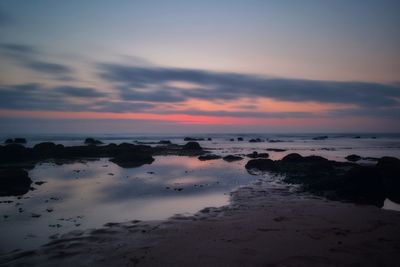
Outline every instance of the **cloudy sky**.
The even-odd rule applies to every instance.
[[[310,0],[252,0],[244,1],[226,0],[178,1],[150,0],[122,1],[0,0],[0,133],[78,133],[82,132],[121,133],[246,132],[400,132],[400,0],[340,0],[332,1]]]

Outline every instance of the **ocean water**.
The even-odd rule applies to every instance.
[[[157,156],[152,164],[134,168],[121,168],[105,158],[98,160],[84,160],[70,164],[58,165],[50,163],[40,163],[28,173],[34,182],[45,182],[33,185],[35,189],[20,197],[0,197],[0,253],[7,253],[16,249],[31,249],[46,243],[51,239],[73,230],[82,230],[100,227],[109,222],[120,222],[136,220],[162,220],[177,214],[190,215],[206,207],[227,205],[229,201],[229,193],[237,187],[251,183],[260,177],[248,174],[244,166],[248,159],[229,163],[221,159],[202,162],[195,157]],[[279,159],[287,154],[295,152],[304,155],[319,155],[335,161],[345,161],[348,154],[357,154],[367,159],[362,160],[360,164],[375,164],[374,158],[385,156],[392,156],[400,158],[400,134],[299,134],[295,135],[281,134],[193,134],[191,135],[104,135],[90,136],[99,139],[105,143],[139,142],[157,142],[161,140],[169,140],[174,143],[181,144],[187,143],[182,139],[187,136],[207,139],[199,142],[204,148],[222,156],[230,154],[243,155],[256,151],[269,153],[271,159]],[[45,141],[50,141],[66,145],[82,145],[86,136],[76,135],[34,135],[25,136],[28,140],[27,147]],[[270,139],[274,142],[249,143],[252,138]],[[399,205],[387,200],[384,208],[399,209]],[[271,148],[286,150],[281,152],[266,151]],[[319,136],[328,136],[322,140],[313,140]],[[242,137],[245,141],[238,141],[237,137]],[[15,136],[2,136],[3,139]]]

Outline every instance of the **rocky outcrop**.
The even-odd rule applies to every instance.
[[[0,169],[0,196],[17,196],[22,195],[26,193],[30,190],[32,182],[28,175],[27,171],[20,168],[6,168],[4,169]]]
[[[285,181],[291,183],[296,183],[301,184],[304,190],[333,199],[337,199],[342,200],[365,204],[370,204],[382,206],[386,197],[400,204],[400,160],[396,158],[386,157],[380,159],[376,165],[364,166],[352,163],[331,161],[319,156],[310,156],[304,157],[296,153],[291,153],[280,160],[274,161],[266,159],[255,159],[247,161],[246,168],[251,174],[253,169],[281,174],[285,174]]]

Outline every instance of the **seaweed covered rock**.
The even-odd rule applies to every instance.
[[[27,171],[19,168],[7,168],[3,169],[0,169],[0,196],[18,196],[27,193],[30,189],[32,182],[28,175]]]
[[[250,160],[246,163],[245,168],[248,170],[254,169],[264,171],[275,171],[277,170],[276,165],[274,161],[269,159],[254,159]]]

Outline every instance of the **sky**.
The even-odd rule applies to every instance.
[[[180,0],[125,0],[110,1],[102,0],[70,1],[52,0],[0,0],[0,133],[127,133],[266,132],[400,132],[400,0],[338,0],[334,1],[308,0],[204,0],[200,1]]]

